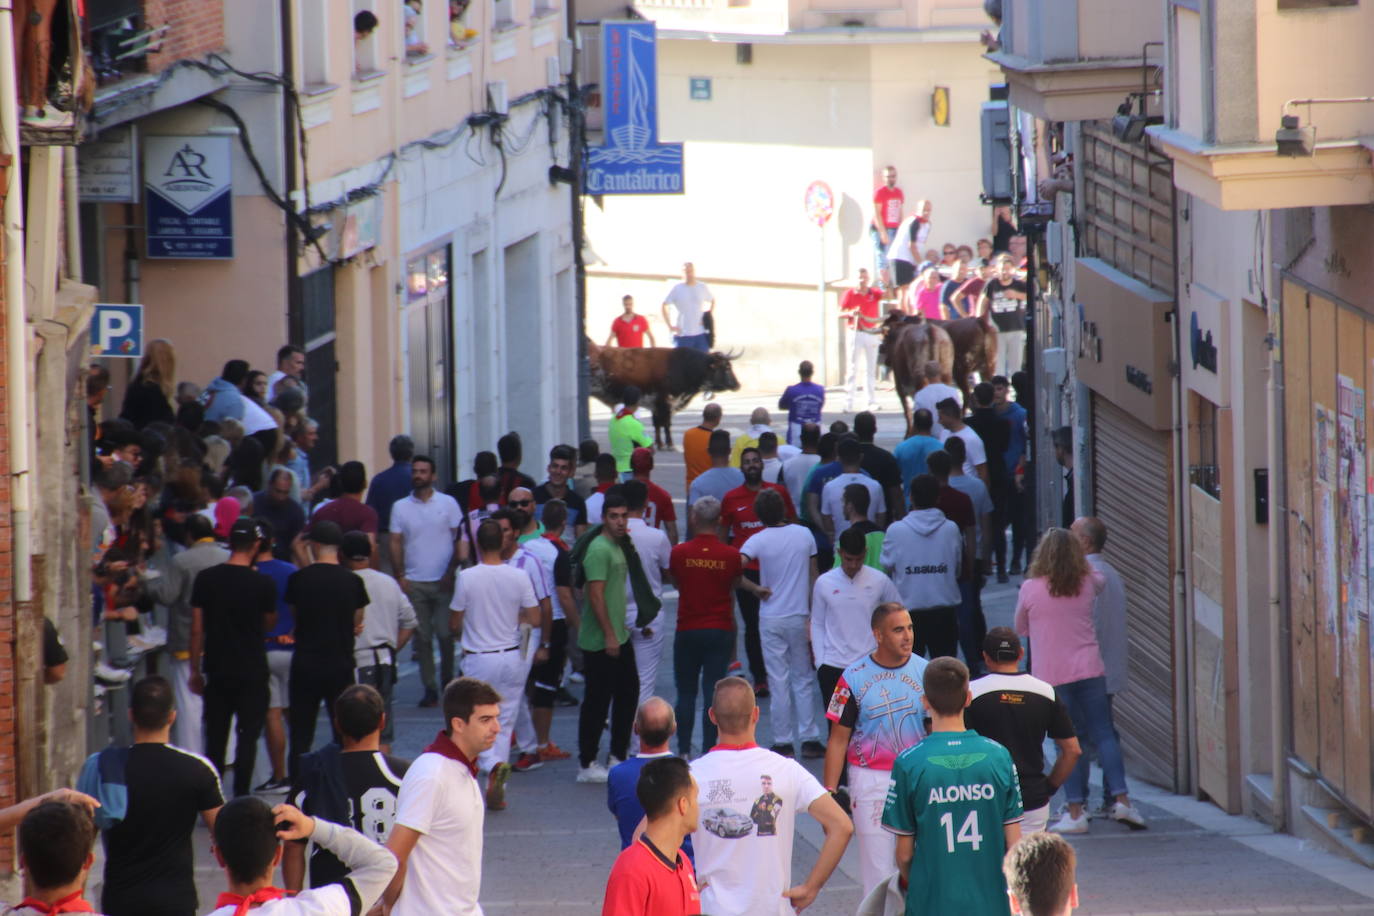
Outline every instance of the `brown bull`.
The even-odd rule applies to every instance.
[[[907,423],[907,435],[912,433],[912,412],[908,400],[925,385],[924,366],[928,361],[940,363],[942,383],[957,385],[968,401],[970,393],[968,380],[971,373],[978,372],[983,379],[990,379],[995,371],[997,332],[986,318],[964,318],[947,321],[912,320],[894,312],[886,321],[882,349],[885,364],[890,368]]]
[[[602,347],[589,340],[587,344],[591,378],[591,395],[612,408],[621,401],[625,387],[631,385],[641,389],[643,400],[652,410],[656,447],[672,450],[671,425],[672,413],[683,408],[699,393],[709,396],[718,392],[739,390],[740,385],[733,372],[732,363],[736,356],[719,352],[707,353],[684,347],[624,348]]]

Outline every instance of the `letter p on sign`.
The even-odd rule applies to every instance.
[[[101,357],[140,358],[143,353],[143,306],[135,304],[99,304],[95,306],[91,332],[91,357]]]

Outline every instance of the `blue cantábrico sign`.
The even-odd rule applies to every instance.
[[[658,139],[657,109],[656,31],[654,22],[602,22],[603,69],[601,91],[604,111],[605,137],[604,146],[588,150],[586,192],[593,194],[683,194],[683,144],[659,144]]]

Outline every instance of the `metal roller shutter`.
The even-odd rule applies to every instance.
[[[1127,690],[1114,699],[1115,720],[1131,770],[1154,784],[1176,789],[1177,777],[1174,708],[1172,589],[1170,569],[1171,509],[1171,459],[1168,434],[1154,431],[1100,395],[1094,394],[1092,446],[1094,510],[1110,531],[1105,554],[1121,574],[1125,585],[1128,615],[1129,679]]]

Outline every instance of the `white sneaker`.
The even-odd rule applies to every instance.
[[[581,768],[576,778],[576,783],[605,784],[608,780],[608,769],[597,761],[593,761],[589,766]]]
[[[1059,820],[1048,828],[1050,831],[1062,834],[1085,834],[1089,832],[1089,819],[1086,812],[1075,819],[1066,808]]]
[[[614,755],[609,755],[606,767],[608,771],[623,762],[622,760]]]
[[[108,685],[122,684],[130,680],[132,672],[126,669],[115,668],[102,661],[94,665],[94,676],[98,682]]]
[[[1110,815],[1112,819],[1125,824],[1133,830],[1142,830],[1147,829],[1147,824],[1144,818],[1134,806],[1121,802],[1117,802],[1111,808]]]

